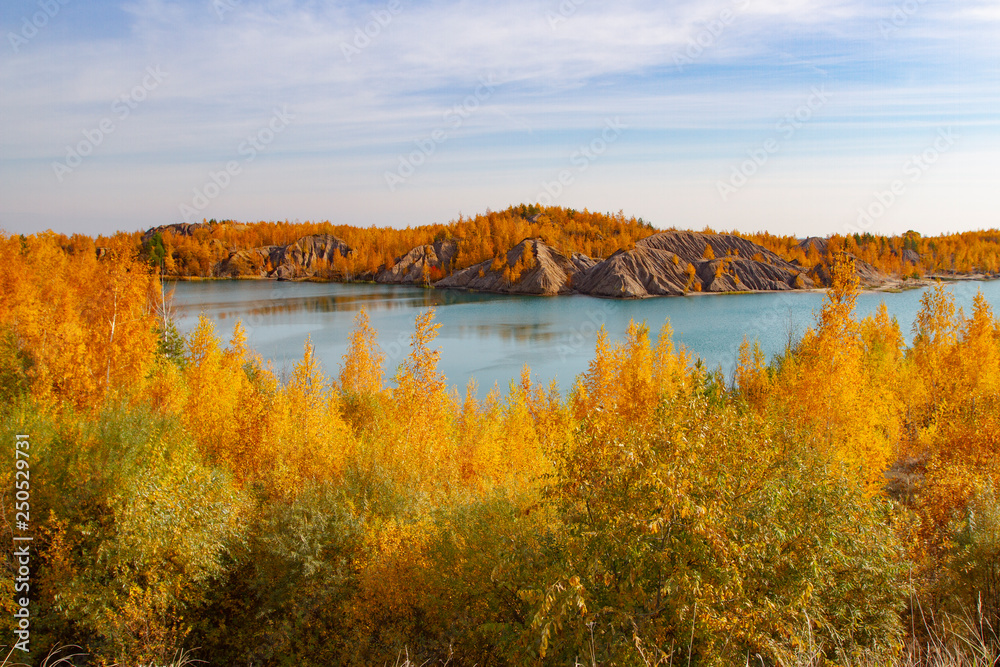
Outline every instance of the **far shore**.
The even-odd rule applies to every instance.
[[[408,283],[385,283],[363,280],[339,280],[310,277],[290,279],[281,279],[263,276],[211,277],[195,276],[162,276],[161,280],[177,282],[226,281],[262,281],[300,283],[325,283],[387,285],[422,288],[444,291],[473,292],[480,291],[461,288],[437,287],[430,284]],[[897,293],[927,287],[939,282],[984,282],[1000,279],[1000,275],[976,274],[935,274],[917,278],[893,278],[880,286],[867,286],[861,285],[860,290],[865,293]],[[829,288],[823,287],[782,290],[745,290],[718,292],[691,291],[681,295],[654,295],[646,297],[631,297],[621,298],[607,297],[577,293],[551,295],[502,292],[482,292],[516,296],[539,296],[550,297],[583,295],[614,300],[635,300],[649,298],[669,298],[679,296],[708,296],[750,294],[799,293],[826,293]]]

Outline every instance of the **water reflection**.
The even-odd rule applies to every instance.
[[[287,287],[279,287],[283,283],[268,283],[247,285],[248,281],[215,281],[209,284],[181,282],[175,286],[175,306],[182,317],[195,316],[201,312],[210,313],[221,318],[252,315],[267,316],[305,312],[311,313],[356,312],[364,308],[368,313],[401,309],[424,309],[471,303],[483,303],[507,299],[533,299],[545,297],[514,297],[502,295],[437,290],[400,286],[369,286],[299,283],[284,283]],[[296,288],[317,293],[311,294],[294,293]],[[256,299],[254,292],[261,293]]]
[[[520,344],[543,342],[551,342],[564,339],[565,335],[553,332],[547,323],[523,323],[519,324],[501,323],[482,323],[484,324],[459,325],[453,329],[460,337],[473,337],[482,338],[497,337],[504,343],[515,342]]]

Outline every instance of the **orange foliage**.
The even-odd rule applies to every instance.
[[[396,259],[416,247],[451,238],[458,244],[457,260],[450,272],[493,259],[493,271],[504,272],[507,252],[523,239],[539,238],[567,254],[580,252],[600,259],[620,249],[632,247],[636,241],[655,232],[651,225],[637,218],[626,218],[622,212],[613,215],[559,208],[522,205],[498,212],[489,212],[468,218],[462,216],[448,223],[401,229],[390,227],[359,227],[322,222],[318,223],[261,222],[246,224],[229,221],[212,221],[196,226],[187,235],[170,228],[158,230],[165,254],[163,270],[169,276],[212,276],[215,266],[233,252],[266,246],[287,245],[312,234],[331,234],[343,240],[353,251],[348,257],[336,256],[323,275],[340,279],[349,279],[391,267]],[[525,257],[522,271],[533,267],[534,257]],[[442,276],[433,273],[436,267],[428,272],[427,279],[433,281]],[[139,234],[133,234],[133,244],[140,246]],[[256,275],[257,266],[249,274]]]
[[[383,387],[383,368],[384,355],[379,349],[376,342],[376,334],[371,325],[366,311],[361,309],[355,319],[355,329],[352,333],[340,376],[340,388],[348,394],[379,394]]]
[[[674,351],[669,323],[662,327],[655,347],[651,347],[647,326],[630,322],[624,342],[611,346],[603,327],[598,335],[595,356],[587,371],[578,382],[571,400],[576,420],[587,420],[591,428],[601,431],[616,429],[640,429],[649,422],[661,400],[689,391],[691,378],[687,372],[689,357],[684,349]]]
[[[66,238],[49,233],[28,237],[0,236],[0,251],[5,259],[0,265],[0,332],[8,331],[19,349],[30,354],[30,367],[27,371],[33,396],[44,402],[67,402],[80,407],[98,404],[108,397],[120,394],[123,388],[138,389],[145,385],[151,372],[157,344],[155,306],[160,287],[148,268],[137,260],[129,240],[123,237],[112,238],[103,258],[98,259],[93,249],[74,235],[73,252],[66,252],[59,243]]]
[[[826,238],[827,248],[821,255],[811,243],[807,252],[800,246],[798,238],[791,236],[778,236],[766,233],[734,233],[766,248],[788,261],[797,261],[807,269],[825,261],[829,266],[835,263],[839,255],[845,252],[889,275],[910,278],[929,274],[948,275],[960,273],[978,273],[993,275],[1000,273],[1000,230],[986,230],[943,235],[935,237],[923,237],[913,230],[899,236],[886,237],[869,234],[834,235]]]
[[[742,350],[736,376],[741,390],[751,403],[762,410],[772,409],[811,429],[818,446],[824,447],[842,463],[850,474],[859,474],[877,490],[881,485],[883,473],[897,454],[900,435],[900,405],[893,386],[886,386],[879,373],[881,358],[888,354],[898,356],[899,332],[883,311],[875,320],[861,324],[852,318],[858,291],[858,282],[852,263],[840,263],[834,269],[834,283],[814,329],[807,330],[795,354],[785,358],[772,385],[763,371],[760,351],[751,354],[746,345]]]

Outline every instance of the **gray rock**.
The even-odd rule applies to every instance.
[[[621,251],[580,274],[574,282],[577,291],[590,295],[618,298],[640,298],[665,295],[679,295],[694,291],[719,292],[750,290],[773,291],[795,289],[797,278],[801,287],[813,287],[813,281],[798,268],[758,245],[736,236],[672,231],[654,235],[638,241],[632,250]],[[709,244],[715,257],[711,259],[704,257]]]
[[[486,261],[457,272],[435,283],[435,287],[447,289],[462,289],[502,293],[546,295],[565,294],[573,291],[572,277],[583,268],[593,266],[593,260],[577,253],[568,258],[537,238],[523,240],[506,253],[501,267],[494,271],[493,261]],[[506,268],[514,269],[520,261],[523,268],[521,275],[511,282],[504,274]],[[529,251],[531,258],[521,261]]]
[[[312,277],[329,274],[337,256],[348,257],[353,251],[343,241],[333,235],[322,234],[304,237],[286,246],[268,246],[234,252],[215,267],[216,275],[239,277],[244,276],[270,277],[286,280]]]
[[[396,284],[421,284],[430,282],[432,278],[432,269],[437,269],[442,276],[450,274],[458,254],[458,243],[453,240],[443,240],[414,248],[402,257],[396,258],[395,262],[391,268],[380,271],[375,277],[376,282]]]

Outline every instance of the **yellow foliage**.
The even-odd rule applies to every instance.
[[[656,348],[651,347],[648,334],[648,327],[630,322],[625,341],[612,347],[608,342],[606,331],[602,327],[598,334],[595,354],[588,371],[578,383],[572,399],[575,418],[580,421],[588,420],[593,429],[626,428],[640,428],[647,423],[661,400],[689,390],[688,357],[684,350],[674,351],[669,324],[665,324],[659,335]]]
[[[366,394],[379,394],[383,388],[383,369],[384,355],[377,345],[375,332],[371,325],[366,311],[361,308],[355,319],[355,328],[351,334],[348,349],[345,355],[340,376],[340,388],[347,393]]]
[[[183,371],[174,363],[159,359],[151,372],[145,394],[151,405],[158,409],[165,414],[181,414],[187,401],[186,387]]]
[[[506,400],[501,403],[492,391],[482,406],[474,397],[475,385],[470,383],[457,425],[462,464],[462,479],[469,486],[482,489],[494,487],[518,491],[524,491],[533,488],[540,477],[551,470],[547,455],[556,444],[562,444],[569,436],[571,428],[569,416],[555,387],[547,393],[538,385],[532,384],[529,369],[524,367],[520,383],[512,382]]]
[[[430,535],[429,526],[422,522],[407,523],[392,521],[372,527],[365,536],[364,556],[359,564],[357,593],[350,613],[361,635],[359,639],[366,640],[381,630],[380,626],[407,628],[413,623],[422,604],[425,590],[421,584],[428,570],[428,562],[425,552],[427,541]]]
[[[341,415],[340,402],[320,368],[311,343],[307,341],[302,359],[296,366],[290,381],[275,397],[270,418],[272,425],[261,455],[275,462],[273,486],[277,492],[291,495],[301,490],[307,482],[322,482],[337,478],[343,471],[347,460],[354,451],[353,434]]]
[[[1000,324],[981,293],[967,317],[940,284],[923,295],[910,348],[885,306],[859,323],[854,315],[859,283],[849,262],[833,268],[833,284],[815,325],[770,368],[756,343],[743,341],[731,390],[691,367],[684,349],[675,350],[667,324],[653,345],[645,324],[630,323],[624,341],[612,343],[602,328],[594,359],[564,401],[555,386],[538,386],[527,367],[505,393],[491,391],[483,400],[471,383],[460,405],[439,370],[432,310],[417,318],[409,355],[385,388],[384,360],[367,314],[360,312],[336,385],[324,374],[308,341],[301,360],[283,384],[249,348],[240,322],[224,348],[203,317],[188,340],[183,360],[158,351],[160,285],[128,248],[136,245],[128,237],[107,240],[100,260],[93,249],[48,233],[25,238],[0,235],[0,362],[28,389],[19,409],[57,422],[60,415],[125,410],[137,406],[162,422],[162,433],[147,438],[145,421],[115,427],[140,433],[137,444],[91,435],[84,416],[57,439],[71,465],[53,466],[45,471],[68,471],[80,489],[40,485],[31,502],[56,508],[39,530],[39,594],[68,618],[79,610],[93,632],[117,639],[120,660],[159,659],[196,627],[186,615],[211,577],[244,573],[222,564],[227,548],[251,549],[247,567],[258,579],[219,596],[218,606],[240,607],[224,596],[274,584],[252,555],[259,546],[240,543],[239,526],[252,517],[249,507],[285,508],[317,535],[277,534],[275,579],[306,579],[290,615],[332,652],[325,633],[341,641],[389,633],[425,640],[428,627],[448,627],[434,642],[454,631],[434,602],[469,606],[450,573],[460,573],[501,515],[511,533],[533,537],[510,545],[507,532],[496,536],[498,563],[486,556],[474,567],[481,625],[531,627],[531,611],[546,624],[543,642],[556,642],[561,622],[589,616],[600,633],[607,618],[630,619],[622,626],[629,650],[642,627],[644,641],[663,643],[696,627],[694,640],[708,654],[720,636],[753,647],[771,647],[776,638],[803,649],[802,609],[828,609],[828,598],[846,594],[839,612],[849,617],[861,602],[839,589],[841,549],[859,548],[861,578],[871,575],[887,584],[900,561],[887,537],[864,531],[877,524],[886,472],[894,464],[905,466],[912,480],[892,523],[907,540],[926,599],[941,581],[953,584],[970,601],[971,590],[989,599],[970,574],[984,560],[973,549],[984,510],[1000,491]],[[480,245],[479,262],[490,257],[511,283],[538,263],[531,243],[512,268],[500,252],[505,243]],[[563,475],[561,515],[539,510],[541,480]],[[481,219],[511,243],[535,228],[507,217]],[[889,594],[868,609],[884,629],[899,620]],[[128,485],[107,482],[97,472],[134,465]],[[300,512],[299,499],[322,489],[328,505]],[[586,224],[579,247],[610,248]],[[314,591],[337,604],[319,614],[308,608]],[[174,434],[191,452],[177,459],[164,455]],[[829,247],[865,253],[865,242],[833,239]],[[754,582],[785,582],[779,603]],[[137,462],[117,452],[140,446],[153,453]],[[350,630],[321,627],[327,616],[348,619]],[[694,265],[687,264],[688,287],[700,290]],[[337,257],[332,268],[347,271],[357,260]],[[810,513],[819,506],[828,527],[818,526]],[[216,486],[212,505],[203,504],[205,489]],[[566,519],[582,528],[567,540]],[[561,568],[565,556],[588,566]]]
[[[394,379],[396,386],[391,392],[387,429],[382,438],[381,461],[400,479],[429,490],[442,491],[458,479],[458,462],[453,433],[455,414],[455,399],[448,393],[445,381],[437,367],[440,350],[430,348],[440,325],[433,322],[434,309],[417,316],[415,331],[411,339],[411,352],[398,369]]]
[[[805,332],[796,357],[786,359],[775,379],[773,401],[778,414],[785,414],[811,429],[818,446],[825,448],[853,474],[860,473],[876,492],[881,486],[883,474],[899,450],[901,406],[892,386],[885,386],[882,378],[871,372],[879,368],[872,359],[879,358],[881,364],[885,364],[886,346],[899,339],[890,331],[883,331],[889,324],[885,315],[868,326],[869,340],[867,345],[860,326],[853,316],[858,290],[858,281],[851,262],[835,266],[833,283],[815,328]]]
[[[763,411],[771,391],[771,379],[768,373],[765,358],[758,342],[754,341],[753,346],[744,338],[739,349],[737,367],[735,373],[735,384],[747,402],[758,411]]]
[[[910,353],[913,369],[906,375],[903,390],[907,399],[911,434],[910,455],[927,461],[924,487],[916,509],[927,519],[921,535],[931,552],[941,559],[953,521],[959,518],[976,496],[997,494],[1000,489],[1000,364],[1000,325],[982,294],[977,294],[970,318],[955,310],[953,297],[940,284],[925,292],[914,328],[916,336]]]
[[[188,431],[192,434],[202,450],[209,458],[224,464],[234,471],[241,482],[251,475],[247,465],[254,466],[255,452],[244,451],[241,446],[236,415],[248,390],[248,379],[242,367],[245,340],[241,324],[237,323],[233,338],[234,347],[228,351],[220,349],[212,321],[202,315],[188,342],[190,356],[186,374],[188,389],[187,402],[182,416]]]

